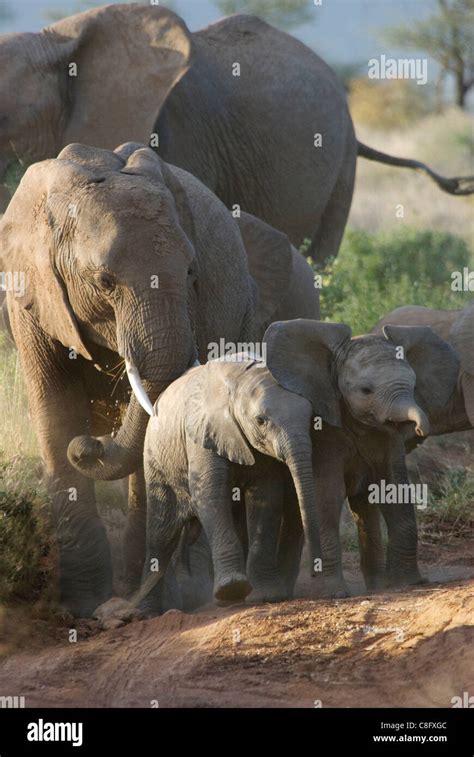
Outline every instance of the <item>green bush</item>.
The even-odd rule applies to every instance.
[[[47,497],[33,488],[31,484],[34,477],[32,469],[24,459],[17,458],[7,464],[0,465],[0,603],[6,605],[16,602],[35,601],[51,592],[53,567],[52,550],[52,531],[49,515],[49,503]]]
[[[8,168],[6,174],[4,178],[4,183],[11,195],[15,192],[27,168],[27,165],[18,161],[13,161]]]
[[[465,536],[471,532],[474,522],[473,518],[474,496],[474,477],[464,468],[454,467],[445,473],[431,493],[427,509],[420,512],[419,517],[422,540],[437,543],[441,540]]]
[[[410,304],[436,308],[459,308],[474,298],[472,292],[453,292],[451,288],[451,274],[455,271],[462,271],[465,266],[474,267],[473,255],[464,239],[451,233],[426,230],[418,230],[405,227],[399,230],[374,234],[359,230],[347,230],[339,256],[328,263],[322,270],[315,267],[315,272],[322,274],[323,284],[321,291],[321,317],[326,320],[347,322],[352,328],[355,335],[368,332],[380,318],[395,308]]]

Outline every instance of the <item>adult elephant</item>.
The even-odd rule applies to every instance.
[[[443,190],[459,195],[473,191],[472,183],[456,179],[444,179],[419,162],[387,156],[357,142],[343,89],[331,69],[312,51],[292,37],[251,16],[236,14],[191,35],[184,22],[170,10],[150,5],[108,5],[61,20],[37,34],[12,34],[0,38],[0,103],[0,177],[15,157],[28,162],[56,156],[61,148],[74,141],[111,149],[123,141],[151,142],[166,161],[190,171],[216,193],[229,208],[237,205],[286,233],[295,245],[311,239],[310,255],[318,262],[337,254],[351,204],[357,155],[386,163],[425,170]]]
[[[148,416],[141,405],[149,409],[161,391],[198,359],[206,361],[210,343],[251,341],[258,337],[258,324],[263,324],[292,297],[307,316],[317,318],[320,310],[311,270],[291,247],[285,235],[246,215],[241,221],[249,257],[237,222],[216,196],[187,172],[163,162],[150,148],[129,143],[113,152],[74,144],[64,149],[57,158],[30,166],[0,223],[0,239],[4,270],[24,272],[26,285],[22,296],[7,295],[11,326],[24,370],[33,423],[45,463],[59,539],[62,601],[76,614],[86,615],[110,595],[112,577],[107,539],[96,509],[93,482],[79,474],[67,461],[67,445],[75,435],[102,434],[100,442],[91,436],[89,454],[114,459],[113,478],[140,471]],[[130,400],[126,384],[118,379],[125,365],[135,393]],[[143,492],[137,491],[134,498],[138,510]],[[127,408],[121,421],[120,408]],[[249,259],[255,277],[249,274]]]

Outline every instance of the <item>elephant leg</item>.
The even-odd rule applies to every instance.
[[[308,253],[315,263],[323,264],[332,257],[337,256],[344,232],[351,206],[354,186],[357,154],[357,143],[353,132],[349,139],[339,176],[335,184],[327,204],[320,219],[317,230],[312,240]]]
[[[321,548],[322,554],[324,594],[329,597],[340,598],[349,596],[349,592],[344,579],[342,564],[342,551],[340,537],[340,522],[344,501],[344,497],[337,499],[333,495],[323,499],[320,509]]]
[[[349,502],[358,530],[361,569],[367,590],[373,590],[382,588],[386,585],[385,562],[385,557],[380,524],[380,513],[376,506],[368,503],[366,497],[348,497]]]
[[[387,579],[390,585],[401,585],[419,583],[423,580],[420,574],[417,563],[417,526],[414,504],[398,504],[384,504],[379,506],[387,526],[388,539],[386,565]]]
[[[148,491],[148,502],[146,526],[146,553],[143,568],[142,582],[138,595],[140,609],[147,615],[154,615],[159,614],[171,608],[181,609],[181,601],[179,589],[174,569],[171,560],[178,544],[185,519],[178,509],[176,496],[173,489],[161,481],[154,481],[149,484]]]
[[[298,577],[304,540],[302,523],[295,489],[289,474],[285,483],[283,515],[281,525],[277,558],[279,575],[283,578],[288,599],[294,595],[294,588]]]
[[[127,522],[123,542],[123,550],[127,590],[132,593],[138,588],[141,579],[146,548],[146,492],[143,468],[140,468],[137,472],[131,475],[128,482],[128,507]]]
[[[251,601],[276,602],[287,598],[287,593],[283,577],[279,575],[277,559],[278,542],[283,511],[284,483],[284,471],[277,461],[269,460],[259,464],[260,470],[247,486],[245,492],[245,497],[247,516],[248,546],[247,573],[253,588]]]
[[[241,494],[241,501],[233,504],[233,517],[234,527],[243,549],[245,558],[248,558],[249,545],[247,521],[247,512],[245,498],[245,492],[239,487]],[[233,482],[233,488],[237,485]]]
[[[192,453],[188,449],[189,471],[189,484],[194,511],[198,515],[209,543],[212,555],[214,575],[214,598],[222,602],[243,600],[252,590],[246,574],[243,549],[235,530],[232,512],[231,489],[231,466],[229,462],[212,451],[193,445]]]
[[[386,523],[388,537],[386,567],[388,582],[393,585],[401,585],[421,582],[422,578],[417,565],[417,550],[418,536],[414,502],[399,502],[392,504],[380,504],[379,506]],[[405,453],[403,440],[397,436],[389,444],[387,459],[387,470],[386,477],[390,483],[406,487],[410,482],[405,460]]]
[[[180,544],[173,559],[176,576],[179,586],[183,610],[191,611],[212,601],[213,595],[213,572],[211,551],[205,534],[199,523],[200,532],[195,540],[189,530],[195,530],[189,520],[181,532]]]
[[[342,553],[340,537],[340,522],[342,510],[346,495],[342,452],[337,444],[324,443],[324,448],[315,445],[313,455],[313,468],[314,472],[317,504],[319,514],[321,541],[323,585],[325,595],[336,598],[342,598],[349,595],[343,574],[342,565]]]
[[[52,501],[52,514],[59,546],[60,602],[76,616],[89,617],[99,605],[109,599],[112,593],[112,573],[111,556],[105,528],[98,514],[93,482],[84,477],[69,464],[66,453],[69,441],[79,434],[90,433],[90,401],[83,387],[81,369],[77,359],[70,359],[67,351],[38,328],[29,312],[13,305],[10,311],[12,328],[23,368],[32,421],[44,463],[45,478]]]

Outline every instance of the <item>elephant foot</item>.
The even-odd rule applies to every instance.
[[[162,615],[170,609],[182,610],[172,605],[175,605],[179,602],[172,602],[170,607],[168,603],[167,598],[162,595],[167,593],[160,591],[157,597],[153,592],[142,597],[138,605],[139,612],[143,617],[148,618],[156,617]]]
[[[114,597],[98,607],[93,614],[94,619],[98,620],[103,630],[112,630],[143,617],[139,609],[129,602],[119,597]]]
[[[332,579],[328,579],[324,578],[323,583],[322,594],[324,598],[333,599],[342,599],[350,597],[350,593],[343,579],[336,578]]]
[[[284,601],[289,598],[289,593],[284,584],[278,581],[267,583],[260,583],[257,581],[252,579],[253,590],[247,598],[247,601],[253,603],[275,603]]]
[[[391,587],[400,587],[413,585],[417,585],[429,583],[428,579],[424,578],[417,569],[411,573],[399,575],[395,574],[389,575],[387,583]]]
[[[112,568],[110,550],[104,526],[98,517],[79,522],[67,521],[61,524],[58,530],[58,537],[60,549],[59,569],[60,575],[60,604],[74,616],[88,618],[92,616],[97,607],[112,598]],[[74,546],[69,548],[71,541]],[[67,523],[68,531],[64,528]],[[68,547],[63,546],[67,543]]]
[[[388,585],[387,577],[383,574],[374,574],[370,575],[364,575],[364,581],[367,591],[372,592],[380,591],[386,589]]]
[[[147,618],[151,618],[156,617],[162,615],[164,611],[160,603],[159,607],[155,603],[144,600],[137,606],[142,617]]]
[[[342,599],[349,598],[350,596],[350,592],[346,589],[341,589],[329,595],[329,598],[336,599]]]
[[[226,576],[221,580],[215,584],[214,591],[214,598],[220,602],[232,602],[242,600],[252,591],[252,587],[246,575],[242,573],[235,572]]]

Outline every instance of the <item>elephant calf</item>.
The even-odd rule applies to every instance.
[[[312,571],[317,570],[320,554],[319,531],[312,471],[312,449],[310,431],[314,405],[322,412],[323,408],[280,386],[263,363],[241,354],[231,360],[217,360],[191,369],[171,385],[160,397],[155,406],[156,415],[150,419],[145,440],[144,463],[148,505],[147,522],[147,552],[142,590],[144,608],[152,613],[161,610],[162,577],[179,539],[182,526],[194,516],[199,518],[210,544],[214,571],[214,597],[222,601],[243,599],[253,588],[259,599],[276,600],[286,597],[284,585],[277,574],[277,553],[282,513],[287,501],[296,493]],[[244,493],[247,512],[248,538],[248,556],[246,564],[242,545],[234,525],[232,510],[236,491]],[[319,323],[325,333],[336,332],[347,327]],[[294,485],[293,493],[289,479],[288,470]]]
[[[405,464],[404,434],[411,433],[418,439],[429,433],[429,421],[415,398],[415,387],[425,387],[430,380],[430,366],[444,358],[443,342],[433,334],[433,339],[426,344],[426,329],[389,330],[383,336],[367,335],[351,338],[350,327],[298,319],[272,324],[266,331],[267,365],[274,379],[289,392],[297,393],[312,403],[316,418],[312,428],[313,460],[316,500],[320,521],[324,590],[328,595],[338,597],[347,596],[342,570],[339,524],[343,503],[347,496],[358,525],[362,570],[368,588],[384,585],[387,577],[391,583],[417,582],[420,578],[416,564],[417,534],[414,502],[399,501],[395,504],[386,504],[383,497],[377,505],[368,500],[371,485],[381,492],[385,484],[406,486],[409,482]],[[278,558],[281,574],[285,577],[287,593],[291,594],[298,572],[301,547],[299,516],[295,509],[286,507]],[[379,507],[387,523],[388,537],[386,566],[379,529]]]
[[[463,309],[459,310],[438,310],[416,306],[407,306],[396,309],[382,319],[373,329],[373,333],[387,332],[396,334],[398,339],[402,339],[406,333],[419,334],[418,342],[411,340],[407,343],[407,359],[417,364],[420,377],[418,384],[419,401],[429,418],[432,436],[459,431],[465,431],[474,427],[474,301]],[[408,451],[414,448],[416,439],[408,437],[406,443]],[[432,359],[433,344],[438,344],[439,352],[437,361]],[[440,339],[444,341],[440,346]]]

